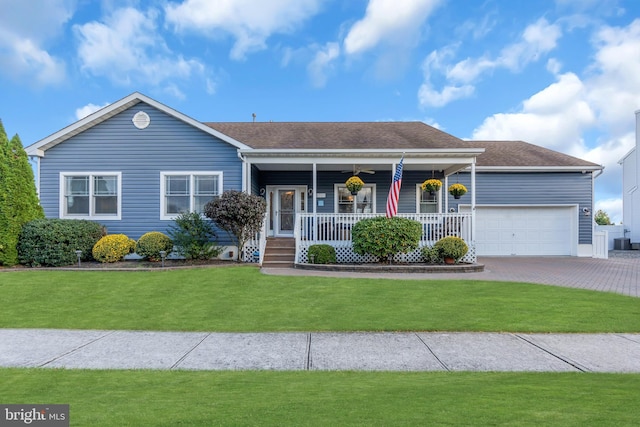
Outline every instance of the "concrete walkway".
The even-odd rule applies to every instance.
[[[523,371],[640,373],[640,334],[527,334],[495,333],[223,333],[204,333],[1,329],[0,334],[0,366],[10,367],[93,369],[242,370],[318,370],[409,371]]]

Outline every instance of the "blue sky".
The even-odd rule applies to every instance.
[[[0,116],[10,137],[17,132],[26,146],[137,90],[200,121],[251,121],[254,112],[258,121],[423,121],[461,138],[523,140],[605,165],[605,173],[596,180],[597,208],[604,208],[617,223],[621,220],[621,168],[616,162],[634,146],[634,111],[640,108],[640,2],[636,0],[343,0],[146,0],[0,0]]]

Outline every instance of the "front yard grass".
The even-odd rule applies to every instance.
[[[70,426],[210,426],[214,425],[327,426],[443,426],[483,425],[500,426],[624,426],[639,425],[640,375],[560,373],[486,373],[442,372],[420,373],[362,372],[286,372],[252,371],[230,372],[148,371],[97,371],[37,369],[0,369],[0,395],[6,403],[70,403]]]
[[[42,271],[0,272],[0,328],[44,328],[188,331],[465,331],[530,332],[640,332],[640,299],[609,293],[531,284],[456,280],[436,281],[273,276],[262,274],[252,266],[142,272]]]
[[[452,280],[434,281],[266,276],[247,266],[206,269],[142,272],[37,271],[0,272],[0,328],[46,328],[199,331],[461,331],[564,332],[640,332],[640,299],[615,294],[530,284]],[[362,425],[623,426],[640,424],[640,374],[437,372],[351,372],[195,371],[20,369],[0,369],[0,395],[3,403],[69,403],[71,426],[279,425]]]

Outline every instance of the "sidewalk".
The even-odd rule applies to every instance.
[[[417,371],[524,371],[640,373],[640,334],[555,334],[491,333],[322,333],[239,333],[111,331],[16,329],[0,329],[0,367],[91,369],[161,369],[184,370],[310,370]]]

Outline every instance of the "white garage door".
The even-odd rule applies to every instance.
[[[577,212],[575,207],[570,206],[534,207],[530,206],[522,207],[512,207],[508,206],[496,207],[488,207],[476,206],[476,249],[479,256],[492,256],[515,255],[527,256],[548,255],[577,255]]]

